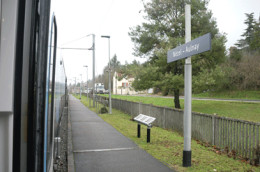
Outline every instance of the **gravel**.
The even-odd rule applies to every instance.
[[[60,158],[56,160],[54,167],[56,167],[54,171],[57,172],[67,172],[68,170],[68,162],[67,157],[68,149],[67,151],[68,131],[67,133],[68,127],[68,112],[67,107],[64,111],[63,116],[61,120],[60,131],[61,142],[60,153]]]

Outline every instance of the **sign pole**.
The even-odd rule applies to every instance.
[[[191,165],[191,113],[192,109],[191,105],[192,95],[192,70],[191,57],[188,57],[185,61],[185,72],[184,70],[185,76],[185,84],[184,92],[185,96],[184,103],[184,117],[183,121],[184,133],[184,141],[183,160],[183,167],[190,167]],[[187,43],[191,41],[191,8],[190,4],[185,4],[185,42]]]
[[[93,50],[93,107],[95,107],[95,34],[91,35],[93,36],[93,48],[92,46]]]
[[[167,63],[169,63],[182,59],[187,58],[185,59],[184,84],[184,92],[185,96],[184,103],[183,128],[184,138],[183,161],[183,166],[186,167],[190,167],[191,165],[191,132],[192,110],[192,71],[191,56],[194,55],[199,54],[203,52],[209,51],[211,48],[211,35],[212,34],[208,33],[195,39],[191,41],[191,5],[189,4],[185,4],[185,41],[186,43],[168,51],[167,54]]]

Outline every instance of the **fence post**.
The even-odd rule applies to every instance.
[[[152,104],[150,104],[149,109],[149,116],[151,116],[151,108]]]
[[[141,114],[141,102],[139,102],[139,114]]]
[[[256,132],[256,147],[258,150],[259,144],[259,125],[257,125]],[[258,160],[258,163],[260,163],[260,157]]]
[[[249,124],[249,158],[251,161],[251,137],[252,139],[251,134],[251,124]]]
[[[248,123],[246,123],[246,135],[245,142],[246,140],[245,147],[246,147],[245,150],[245,157],[248,158],[248,151],[249,153],[248,148]]]
[[[123,111],[122,103],[122,99],[120,99],[120,110]]]
[[[132,112],[132,102],[130,102],[130,107],[131,109],[130,112],[131,117],[133,113]]]
[[[91,104],[91,101],[90,94],[88,98],[89,102],[89,108]]]
[[[253,150],[252,159],[254,159],[255,158],[254,151],[256,147],[255,146],[255,129],[256,127],[257,126],[253,125],[253,138],[252,143],[253,141],[252,146]]]
[[[98,102],[95,96],[96,101],[95,104],[96,114],[97,112],[97,106]]]
[[[166,118],[166,114],[165,110],[166,111],[164,106],[163,111],[163,128],[166,128],[165,124]]]
[[[98,98],[100,97],[97,97],[97,113],[98,115],[99,103],[99,99]]]
[[[212,145],[215,145],[215,117],[213,114],[212,119]]]

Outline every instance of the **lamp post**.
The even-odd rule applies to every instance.
[[[74,89],[75,95],[76,93],[76,77],[74,77],[75,82]]]
[[[82,67],[86,67],[87,69],[87,101],[88,99],[88,66],[86,65]]]
[[[81,100],[82,88],[82,74],[80,74],[81,78],[80,85],[80,98]]]
[[[108,65],[109,69],[108,68],[109,71],[109,114],[112,114],[112,109],[111,94],[111,75],[110,60],[110,36],[104,36],[104,35],[100,37],[104,38],[108,38],[108,49],[109,63],[108,62],[109,67]]]

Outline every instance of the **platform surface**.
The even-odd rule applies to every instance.
[[[172,172],[173,170],[168,167],[154,158],[149,154],[143,150],[139,148],[135,143],[123,135],[102,119],[95,113],[91,111],[86,107],[77,99],[70,95],[69,98],[69,111],[71,118],[72,139],[73,147],[74,158],[75,168],[76,172],[143,172],[147,171],[152,172]]]

